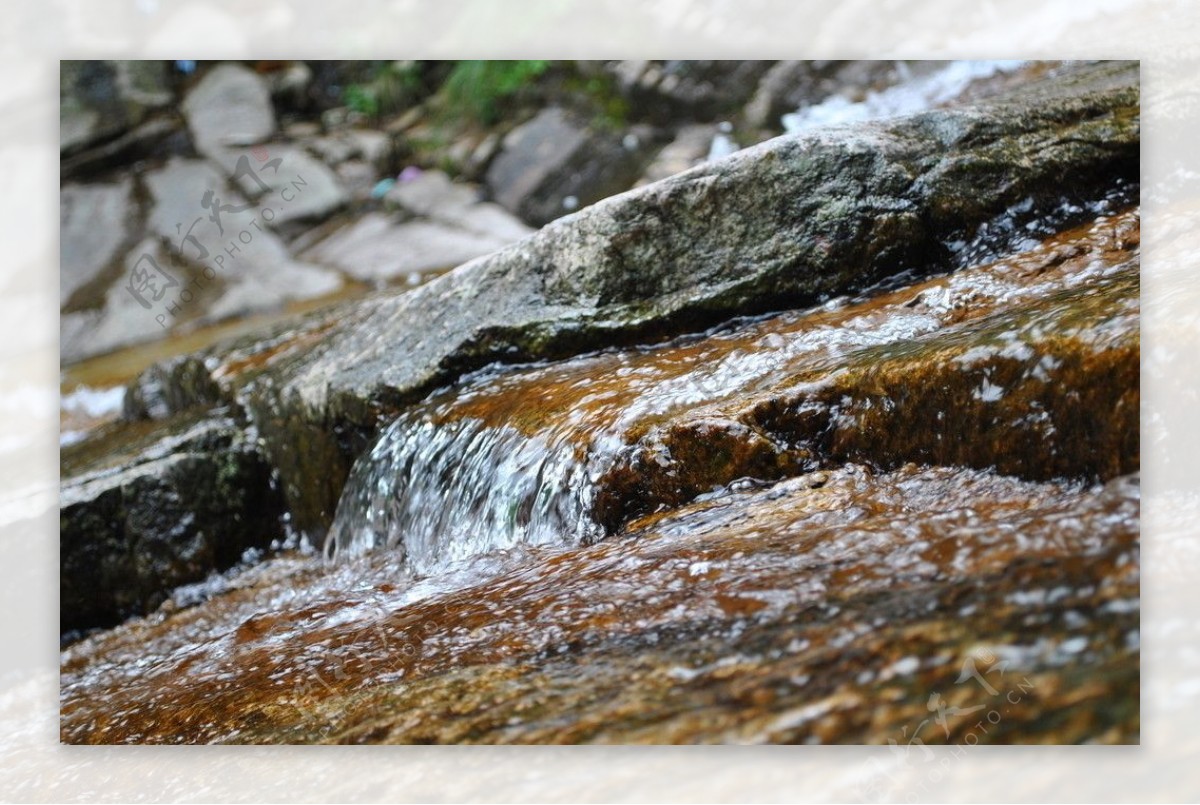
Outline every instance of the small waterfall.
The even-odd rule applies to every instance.
[[[396,420],[384,430],[374,448],[356,463],[344,491],[326,546],[327,554],[353,556],[378,547],[402,549],[409,568],[424,575],[445,564],[483,553],[526,545],[576,543],[599,534],[588,515],[591,489],[586,451],[565,432],[529,436],[508,425],[494,426],[472,417],[435,423],[425,410],[420,409]]]
[[[838,351],[840,347],[878,340],[880,330],[853,327],[833,334],[827,328],[780,334],[763,322],[749,322],[734,330],[653,347],[595,354],[548,365],[487,372],[414,408],[386,427],[372,449],[358,459],[350,475],[324,548],[329,556],[355,556],[376,548],[401,549],[411,570],[425,575],[459,559],[524,545],[568,545],[603,536],[603,529],[590,518],[598,480],[621,453],[629,429],[685,409],[713,403],[764,383],[799,356]],[[925,315],[920,326],[934,326]]]
[[[591,516],[598,480],[622,452],[630,429],[667,418],[674,412],[710,405],[768,386],[804,367],[830,366],[848,351],[938,328],[938,315],[912,309],[855,311],[845,300],[831,300],[828,304],[658,346],[594,354],[549,365],[486,372],[417,406],[386,427],[372,449],[359,458],[351,472],[326,543],[327,556],[355,556],[377,548],[401,550],[410,569],[424,576],[460,559],[523,545],[571,545],[604,535]]]

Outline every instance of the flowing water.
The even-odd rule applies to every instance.
[[[1048,225],[1044,220],[1023,227],[1025,249],[1016,255],[898,289],[830,300],[817,308],[728,325],[707,334],[653,347],[612,351],[525,369],[486,370],[412,409],[387,427],[373,448],[358,460],[345,489],[326,547],[332,555],[356,555],[384,545],[404,552],[413,571],[427,574],[466,557],[521,545],[570,545],[593,541],[611,531],[596,521],[597,486],[636,435],[684,411],[748,398],[777,386],[781,380],[832,371],[874,348],[921,339],[951,327],[963,331],[995,311],[1060,290],[1095,282],[1132,266],[1130,255],[1114,245],[1137,229],[1137,211],[1124,211],[1040,241],[1028,234]]]
[[[879,91],[870,91],[860,100],[853,100],[835,93],[823,101],[785,115],[781,121],[787,133],[800,133],[823,125],[861,122],[923,111],[962,98],[972,84],[1017,71],[1026,66],[1027,62],[996,60],[959,60],[946,63],[925,75],[913,76],[910,68],[903,62],[895,62],[901,79],[899,83]]]
[[[1023,326],[1052,346],[1072,337],[1069,306],[1118,294],[1121,316],[1098,319],[1081,343],[1106,344],[1109,330],[1136,328],[1139,213],[1110,206],[1057,212],[1093,219],[1051,237],[1019,211],[956,250],[967,256],[1004,242],[1016,251],[946,275],[830,300],[811,309],[749,319],[663,344],[612,350],[549,364],[485,369],[428,398],[391,423],[353,467],[327,544],[336,561],[284,553],[177,594],[156,612],[73,644],[62,653],[62,740],[70,742],[905,742],[917,728],[924,742],[1138,740],[1139,493],[1136,474],[1095,482],[1006,477],[986,468],[843,460],[815,455],[759,475],[684,483],[682,447],[647,436],[794,396],[819,378],[841,378],[848,367],[941,341],[970,345],[1012,324],[1013,311],[1066,310],[1060,319],[1026,315]],[[971,375],[970,360],[986,352],[1016,365],[1012,378],[1047,387],[1053,360],[1006,332],[948,363],[967,375],[960,404],[1003,405],[1003,388]],[[611,480],[647,444],[656,445],[643,459],[666,478],[667,494],[636,473],[629,489]],[[671,502],[606,519],[600,504],[615,489],[634,498]],[[988,705],[1004,715],[987,734],[971,733],[973,719],[952,717]],[[986,446],[1012,438],[1004,429],[959,436]],[[872,406],[887,408],[902,388],[872,395]],[[931,691],[939,696],[941,726],[932,726]]]

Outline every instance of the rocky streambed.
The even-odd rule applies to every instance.
[[[1139,114],[1136,64],[1101,63],[1049,69],[981,103],[788,135],[598,203],[410,291],[378,293],[154,365],[129,385],[123,417],[62,450],[62,740],[69,742],[864,742],[919,748],[932,742],[1137,742],[1139,726]]]

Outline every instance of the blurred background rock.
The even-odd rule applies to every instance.
[[[413,287],[465,261],[510,244],[550,221],[634,186],[654,181],[803,125],[887,102],[889,88],[920,86],[913,78],[941,70],[940,62],[732,61],[384,61],[318,62],[66,61],[61,66],[61,355],[65,393],[81,383],[104,387],[122,381],[155,359],[195,348],[244,327],[382,287]],[[964,82],[936,87],[945,97],[923,97],[922,105],[953,100],[967,88]],[[1004,80],[993,72],[969,76],[979,93]],[[121,357],[87,365],[80,362],[120,351]]]

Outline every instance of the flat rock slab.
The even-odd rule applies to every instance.
[[[531,234],[534,230],[495,203],[480,201],[480,188],[454,183],[444,172],[432,170],[423,172],[417,179],[396,184],[385,196],[385,200],[412,214],[447,225],[463,229],[507,244]]]
[[[298,148],[290,146],[273,146],[269,152],[270,160],[279,159],[281,164],[277,170],[261,170],[256,173],[265,188],[245,178],[240,184],[243,191],[256,198],[263,197],[262,201],[275,211],[273,222],[274,227],[290,221],[326,218],[349,200],[336,173],[329,167]]]
[[[385,201],[394,213],[370,212],[338,228],[302,253],[303,259],[335,267],[358,280],[382,283],[405,279],[409,285],[416,285],[439,273],[500,249],[534,231],[498,205],[480,200],[478,188],[455,184],[441,171],[426,171],[416,179],[398,184],[385,195]]]
[[[65,364],[129,346],[162,338],[174,324],[168,320],[168,305],[177,300],[179,292],[193,280],[192,267],[177,261],[159,238],[147,237],[139,241],[120,259],[120,275],[103,290],[98,305],[88,309],[62,313],[60,317],[60,357]],[[129,288],[136,286],[133,277],[148,266],[153,266],[154,284],[145,288],[140,296],[151,305],[146,308]],[[188,312],[194,317],[201,308],[193,304]],[[162,299],[154,300],[155,292],[164,291]]]
[[[117,182],[85,185],[72,184],[62,187],[60,194],[60,304],[65,307],[74,293],[97,279],[117,258],[121,247],[130,236],[131,219],[136,209],[132,197],[132,181],[127,178]]]
[[[231,63],[221,63],[210,69],[185,98],[182,107],[196,149],[202,154],[219,160],[229,148],[262,142],[275,132],[276,124],[268,86],[264,80],[246,67]]]
[[[385,213],[368,213],[320,242],[303,253],[304,259],[338,268],[353,277],[364,281],[387,282],[407,278],[411,286],[425,280],[423,275],[444,271],[505,246],[510,242],[435,221],[416,221],[400,222]]]

